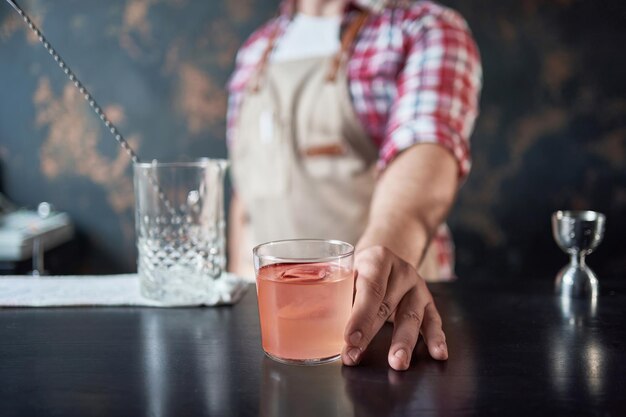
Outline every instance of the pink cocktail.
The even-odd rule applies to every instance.
[[[284,362],[302,364],[311,364],[327,362],[338,358],[344,343],[344,330],[351,312],[354,281],[354,275],[352,267],[353,257],[353,246],[342,242],[318,240],[293,240],[273,242],[259,246],[254,250],[257,279],[257,290],[263,349],[267,355],[274,359]]]

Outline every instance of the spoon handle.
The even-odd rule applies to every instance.
[[[22,18],[27,25],[33,32],[61,69],[84,97],[90,106],[119,144],[126,152],[134,163],[140,162],[138,156],[128,143],[123,137],[119,130],[107,117],[92,95],[80,81],[57,52],[30,18],[20,7],[14,0],[6,0],[17,12]]]

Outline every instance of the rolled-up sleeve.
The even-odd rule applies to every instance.
[[[397,95],[390,111],[390,116],[381,148],[379,165],[383,168],[388,164],[402,151],[418,143],[437,143],[450,151],[458,163],[460,179],[464,179],[470,171],[471,162],[469,141],[478,112],[479,98],[482,82],[482,69],[478,49],[466,23],[456,12],[448,9],[442,14],[430,16],[413,25],[404,27],[406,59],[397,79]]]

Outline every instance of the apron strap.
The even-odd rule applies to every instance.
[[[360,9],[357,16],[351,22],[342,35],[340,50],[334,55],[326,79],[330,82],[334,82],[340,67],[348,53],[349,49],[352,45],[361,29],[366,22],[369,16],[369,12],[364,9]],[[260,88],[261,81],[264,75],[271,54],[274,49],[277,40],[279,36],[283,31],[283,25],[277,23],[269,37],[267,45],[259,61],[254,75],[252,81],[252,92],[257,93]]]
[[[336,79],[338,71],[345,58],[348,54],[349,49],[352,45],[364,24],[365,24],[369,16],[369,12],[367,10],[361,9],[356,17],[352,21],[343,34],[341,44],[341,48],[333,58],[326,78],[328,82],[334,82]]]
[[[267,45],[257,65],[255,73],[252,80],[253,83],[252,88],[252,92],[255,93],[259,92],[261,82],[270,56],[275,46],[276,41],[279,35],[282,30],[282,26],[279,21],[274,27],[272,32],[269,37]]]

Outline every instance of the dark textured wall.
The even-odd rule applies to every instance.
[[[474,169],[461,194],[453,215],[453,225],[457,235],[460,272],[493,271],[513,277],[550,277],[567,260],[553,242],[550,232],[550,214],[557,209],[592,209],[604,212],[608,216],[606,240],[588,261],[601,276],[624,276],[626,272],[626,250],[621,238],[626,231],[626,117],[626,56],[623,52],[626,41],[626,3],[620,0],[602,1],[580,1],[572,0],[476,1],[459,0],[449,3],[465,15],[477,38],[483,58],[485,83],[481,103],[482,110],[473,139]]]
[[[606,240],[589,261],[601,277],[626,275],[626,258],[620,236],[626,233],[626,176],[626,54],[626,8],[621,0],[591,1],[562,0],[546,1],[457,0],[444,2],[462,12],[471,25],[483,55],[485,85],[482,97],[482,111],[473,140],[474,166],[450,218],[456,240],[460,275],[482,280],[496,273],[504,279],[526,278],[551,279],[566,259],[552,241],[549,221],[551,212],[561,208],[601,210],[608,215]],[[33,17],[145,160],[225,156],[224,119],[226,98],[224,86],[233,64],[235,50],[252,29],[275,12],[277,0],[231,0],[213,1],[171,0],[54,1],[24,0],[21,4]],[[0,188],[18,204],[32,207],[44,200],[71,214],[80,232],[82,271],[103,273],[133,270],[135,261],[132,182],[129,162],[39,44],[26,31],[10,7],[2,1],[0,8]]]

